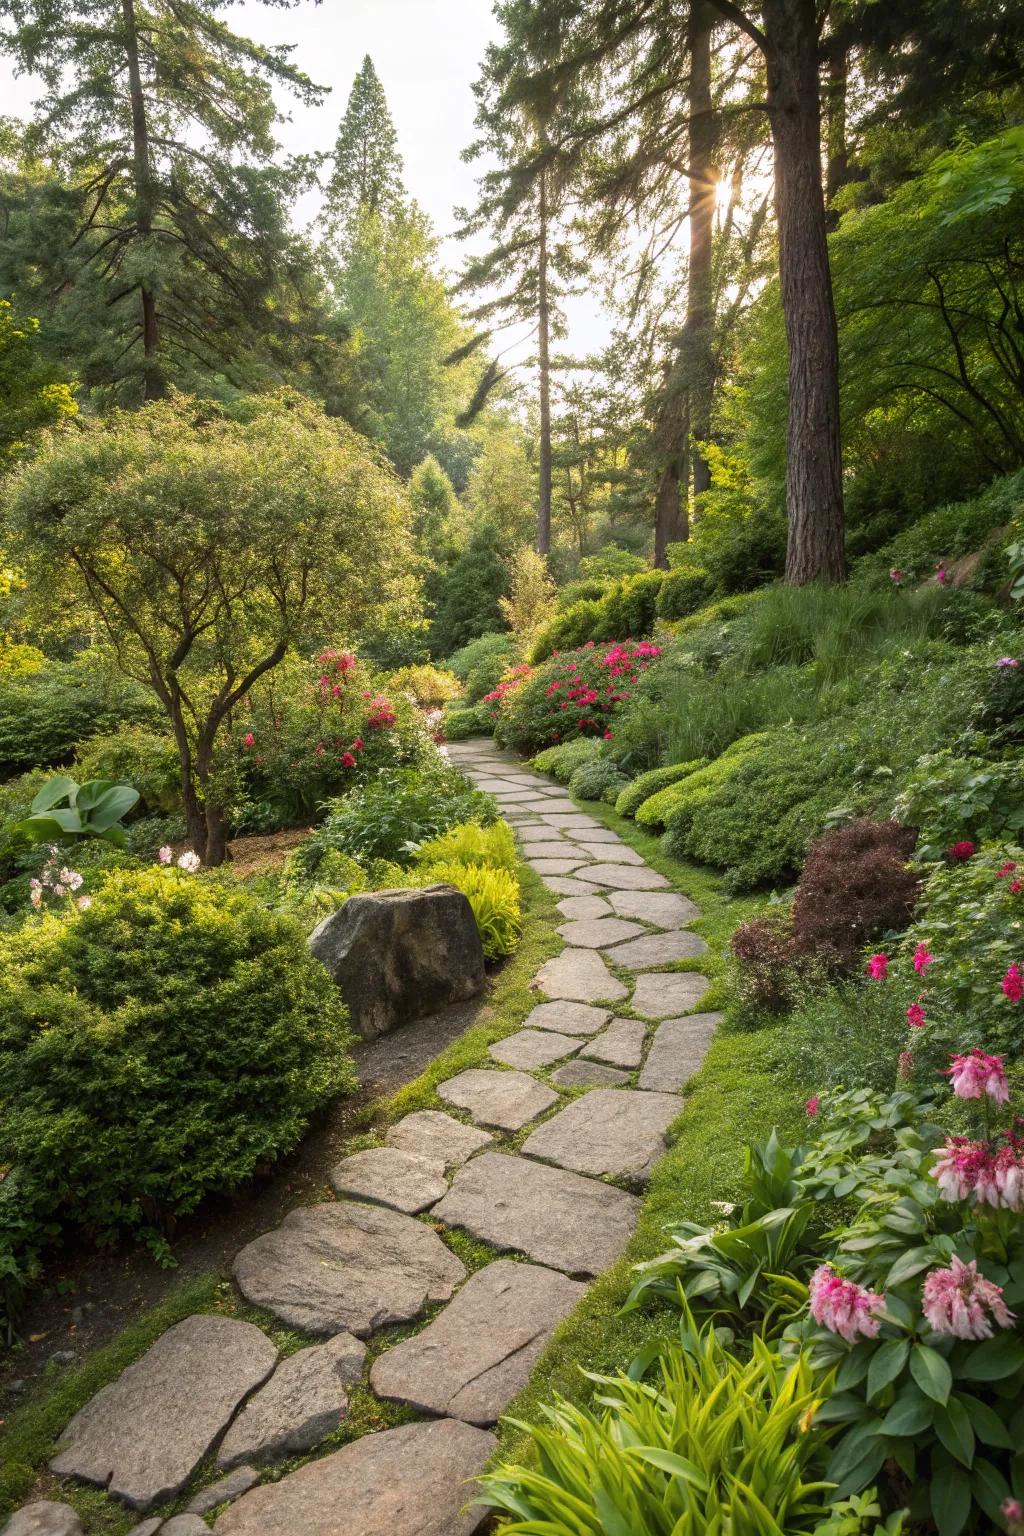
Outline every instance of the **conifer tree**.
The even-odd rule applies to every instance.
[[[301,284],[304,255],[288,226],[286,207],[303,176],[297,164],[275,165],[273,85],[283,86],[308,103],[318,102],[324,93],[288,61],[288,48],[262,46],[232,32],[221,18],[225,0],[6,0],[0,21],[0,50],[45,83],[27,144],[45,170],[15,186],[3,277],[12,288],[37,269],[42,271],[41,288],[73,297],[79,322],[106,336],[99,360],[83,369],[84,382],[113,383],[124,397],[158,398],[176,369],[222,365],[252,334],[272,332],[284,318],[273,300],[281,282]],[[21,253],[22,269],[11,272],[12,257]]]
[[[386,215],[402,202],[405,192],[402,180],[402,161],[397,149],[397,135],[382,85],[368,53],[354,79],[333,154],[333,171],[326,191],[325,216],[334,232],[344,238],[361,212]]]

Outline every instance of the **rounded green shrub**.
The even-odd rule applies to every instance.
[[[769,738],[769,733],[761,732],[742,737],[706,766],[659,792],[641,805],[636,814],[637,824],[653,829],[664,827],[666,831],[664,842],[665,851],[678,857],[687,856],[686,840],[694,813],[701,804],[719,792],[720,788],[748,754],[757,752]]]
[[[569,790],[572,795],[583,800],[601,800],[608,789],[615,787],[617,792],[619,788],[626,783],[626,778],[611,759],[605,756],[595,756],[576,769],[569,781]]]
[[[540,772],[548,774],[562,784],[568,784],[576,770],[584,764],[605,756],[603,742],[593,738],[577,738],[571,741],[547,748],[536,754],[532,760],[532,766]]]
[[[63,1224],[79,1224],[101,1241],[124,1229],[145,1233],[158,1252],[175,1219],[191,1212],[210,1191],[232,1189],[297,1144],[317,1107],[354,1086],[346,1008],[324,968],[310,956],[300,929],[234,885],[209,876],[155,867],[111,874],[86,911],[49,912],[0,937],[0,1117],[5,1127],[5,1158],[12,1170],[0,1184],[0,1245],[30,1247]]]
[[[485,709],[476,706],[470,708],[449,710],[443,717],[443,727],[444,738],[450,741],[460,741],[476,735],[489,735],[494,721]]]
[[[462,682],[466,682],[471,671],[478,665],[492,656],[500,656],[511,662],[516,642],[509,632],[487,632],[472,640],[451,655],[446,664],[447,668]]]
[[[600,598],[579,601],[554,616],[537,634],[530,655],[531,663],[538,664],[556,652],[576,649],[590,641],[597,642],[643,638],[651,633],[656,622],[658,597],[667,574],[661,570],[648,570],[613,583]]]
[[[465,681],[464,698],[467,705],[477,704],[487,694],[495,690],[512,661],[511,655],[507,652],[494,652],[474,665]]]
[[[113,672],[105,660],[88,653],[71,663],[47,662],[43,672],[0,679],[0,777],[6,778],[33,767],[65,764],[71,760],[77,744],[97,734],[113,731],[126,721],[143,722],[156,720],[160,710],[147,690]]]
[[[118,731],[93,737],[81,746],[75,756],[72,775],[81,783],[96,778],[132,785],[140,795],[140,813],[172,812],[180,806],[182,797],[180,758],[172,738],[142,726],[127,726]]]
[[[711,582],[704,571],[670,570],[665,576],[658,593],[656,605],[657,617],[667,621],[683,618],[697,612],[710,600],[712,593]]]
[[[634,817],[643,803],[660,791],[678,782],[707,765],[707,759],[697,759],[689,762],[673,764],[647,771],[626,785],[618,794],[615,803],[615,810],[619,815],[630,818]]]

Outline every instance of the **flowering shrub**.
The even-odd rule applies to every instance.
[[[1020,794],[1021,766],[1017,760],[995,761],[986,758],[957,756],[948,750],[923,756],[909,773],[896,803],[895,815],[920,829],[919,859],[934,862],[944,857],[960,860],[973,854],[975,845],[983,840],[1016,837],[1024,827],[1024,800]]]
[[[628,642],[602,647],[591,642],[576,651],[555,655],[541,666],[520,676],[499,698],[500,710],[495,736],[505,744],[532,751],[583,736],[612,738],[615,711],[629,696],[635,681],[661,656],[661,648],[651,642]]]

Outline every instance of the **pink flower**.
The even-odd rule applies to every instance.
[[[603,739],[609,740],[613,739],[613,733],[610,729],[606,729],[603,734]]]
[[[889,957],[887,953],[879,952],[872,955],[867,962],[867,974],[873,979],[885,979],[888,973]]]
[[[350,751],[357,752],[364,750],[364,743],[362,739],[357,736],[350,746]]]
[[[1021,1002],[1024,997],[1024,978],[1016,962],[1010,964],[1001,982],[1001,988],[1005,996],[1012,1002]]]
[[[1024,1141],[1013,1132],[1003,1132],[1001,1144],[995,1149],[987,1143],[960,1136],[950,1136],[942,1148],[935,1150],[936,1163],[930,1171],[937,1183],[943,1199],[950,1202],[962,1200],[973,1194],[978,1204],[1020,1212],[1024,1206]]]
[[[76,905],[80,911],[84,911],[88,910],[92,903],[92,898],[87,895],[82,895],[77,900]]]
[[[1012,657],[1000,657],[995,664],[997,668],[1010,669],[1014,669],[1019,668],[1021,664],[1019,660]]]
[[[30,897],[31,905],[37,910],[41,908],[43,901],[43,894],[42,889],[38,881],[31,882]]]
[[[356,766],[356,759],[351,752],[346,751],[340,756],[339,761],[342,766],[346,768],[352,768]]]
[[[906,1015],[908,1023],[911,1027],[916,1029],[924,1026],[926,1019],[925,1009],[918,1003],[914,1003],[907,1008]]]
[[[938,584],[943,585],[947,584],[951,579],[942,562],[940,562],[936,570],[934,579]]]
[[[954,1055],[951,1059],[951,1066],[946,1070],[955,1096],[965,1099],[977,1099],[986,1096],[1003,1105],[1009,1101],[1009,1091],[1002,1057],[986,1054],[977,1048],[968,1055]]]
[[[1011,894],[1018,895],[1024,888],[1024,881],[1018,879],[1011,882],[1010,887]]]
[[[894,584],[899,585],[905,576],[902,570],[898,568],[891,568],[889,572],[890,579]]]
[[[1006,1521],[1009,1536],[1024,1536],[1024,1506],[1019,1499],[1009,1497],[1000,1504],[1000,1512]]]
[[[996,878],[1003,878],[1012,873],[1018,868],[1016,862],[1012,860],[1008,860],[996,871]]]
[[[243,743],[246,748],[253,748],[255,745],[255,737],[253,731],[248,731],[243,738]]]
[[[820,1096],[814,1095],[805,1101],[805,1108],[806,1112],[809,1117],[817,1117],[820,1107]]]
[[[814,1321],[853,1344],[859,1336],[874,1339],[878,1333],[881,1321],[876,1314],[884,1307],[885,1297],[844,1279],[827,1264],[819,1267],[811,1278],[809,1289],[810,1311]]]
[[[971,840],[960,840],[951,846],[947,851],[947,856],[955,862],[964,862],[971,858],[976,851],[976,846]]]
[[[168,845],[163,845],[158,852],[158,860],[160,864],[165,866],[170,864],[173,856],[173,849]]]
[[[1002,1288],[978,1274],[976,1259],[966,1265],[954,1254],[949,1268],[931,1271],[924,1281],[922,1297],[924,1315],[934,1332],[968,1340],[978,1340],[993,1337],[992,1319],[1002,1328],[1012,1326],[1015,1316],[1005,1305]]]
[[[908,1050],[904,1050],[899,1053],[898,1062],[898,1076],[902,1079],[910,1079],[913,1073],[914,1059],[912,1051]]]
[[[913,964],[914,970],[920,974],[924,974],[928,966],[933,963],[934,957],[928,950],[925,944],[919,943],[916,948],[913,958]]]

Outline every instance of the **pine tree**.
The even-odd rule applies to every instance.
[[[366,55],[353,83],[333,154],[333,170],[326,192],[325,217],[331,230],[343,239],[349,234],[358,215],[365,211],[384,216],[401,203],[405,195],[402,179],[402,161],[397,149],[397,137],[383,88],[370,56]]]
[[[8,179],[5,198],[10,209],[2,275],[3,285],[55,291],[89,339],[82,382],[113,385],[122,397],[158,398],[181,370],[226,368],[252,337],[286,332],[291,316],[279,300],[284,287],[298,293],[311,270],[288,224],[286,208],[305,174],[300,165],[275,165],[273,84],[284,86],[306,103],[318,103],[324,93],[289,63],[285,47],[263,47],[232,32],[219,17],[228,0],[30,0],[7,0],[0,25],[0,49],[45,82],[26,148],[36,157],[30,174]]]

